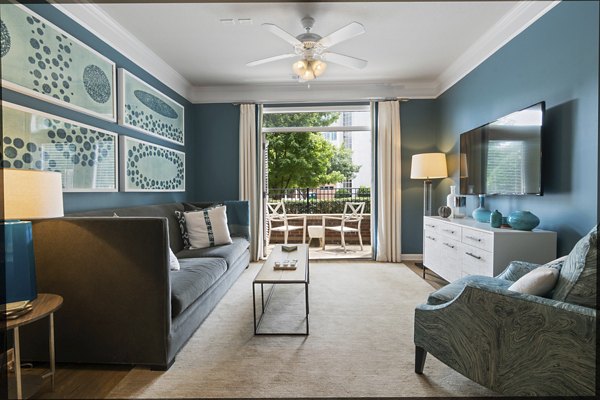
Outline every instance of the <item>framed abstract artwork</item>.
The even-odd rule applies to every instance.
[[[118,138],[116,134],[76,122],[6,102],[2,102],[2,153],[0,157],[0,164],[5,168],[49,170],[62,173],[63,192],[78,192],[95,191],[116,192],[118,188]]]
[[[121,190],[129,192],[141,192],[145,191],[158,192],[185,192],[185,153],[172,149],[126,136],[121,136]]]
[[[119,124],[171,142],[184,145],[184,107],[158,91],[124,69],[119,69]]]
[[[2,86],[12,90],[109,121],[116,122],[116,68],[115,63],[73,37],[27,8],[19,4],[3,3],[0,7],[1,65]]]

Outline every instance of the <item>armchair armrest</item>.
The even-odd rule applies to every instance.
[[[589,308],[475,283],[469,283],[453,301],[440,305],[419,305],[415,311],[415,344],[462,374],[479,383],[503,394],[520,395],[593,395],[595,390],[595,372],[596,310]]]
[[[541,266],[541,264],[532,263],[523,261],[512,261],[506,268],[506,269],[499,274],[496,278],[502,279],[510,281],[516,281],[529,272]]]

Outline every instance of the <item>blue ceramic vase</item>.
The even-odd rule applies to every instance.
[[[478,222],[489,223],[490,219],[491,211],[485,208],[485,203],[484,205],[485,200],[485,196],[480,194],[479,197],[479,207],[475,209],[472,213],[473,218]]]
[[[537,216],[528,211],[519,211],[521,210],[511,212],[508,217],[508,224],[514,229],[528,231],[530,231],[539,225],[540,221]]]
[[[502,214],[497,210],[496,210],[490,214],[490,223],[491,227],[496,228],[500,228],[502,224]]]

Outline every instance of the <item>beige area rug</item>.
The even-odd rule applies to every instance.
[[[311,266],[310,287],[310,333],[309,337],[287,336],[253,336],[252,281],[261,266],[253,263],[243,274],[178,355],[172,367],[166,373],[134,368],[111,393],[109,397],[124,398],[135,397],[154,398],[245,397],[324,397],[489,396],[495,394],[455,372],[431,356],[427,358],[424,375],[414,374],[413,318],[415,305],[424,302],[432,287],[402,264],[374,263],[312,262]],[[279,285],[273,295],[269,317],[264,328],[303,329],[303,290],[301,285]]]

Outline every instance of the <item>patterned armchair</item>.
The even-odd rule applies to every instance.
[[[427,304],[418,306],[415,311],[414,340],[416,347],[415,372],[422,375],[427,352],[473,381],[500,393],[510,395],[594,395],[596,386],[596,312],[597,226],[579,241],[570,254],[547,265],[561,270],[556,286],[546,298],[509,291],[508,286],[539,265],[514,261],[498,277],[468,276],[446,286],[430,295]]]

